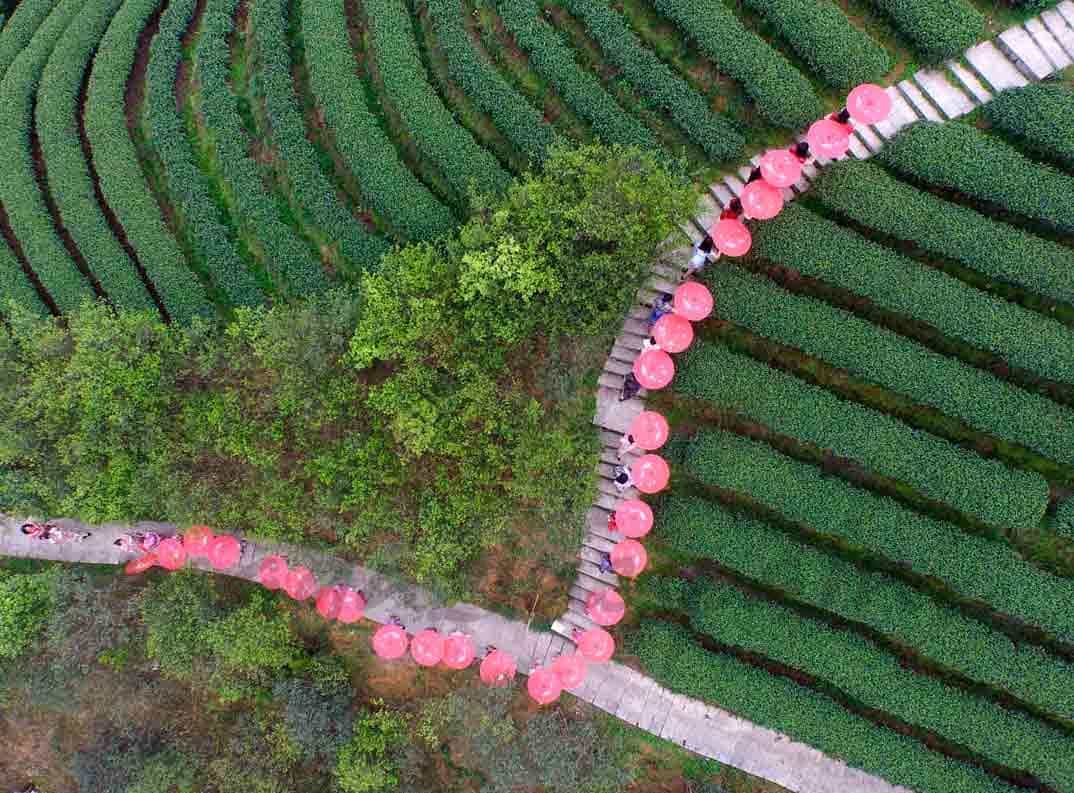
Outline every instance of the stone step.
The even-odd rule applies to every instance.
[[[964,93],[950,82],[941,71],[923,70],[915,73],[913,79],[926,95],[939,109],[945,118],[950,119],[958,118],[972,111],[975,106],[974,102]]]
[[[622,498],[626,499],[636,497],[631,494],[636,492],[633,488],[629,488],[621,494],[612,481],[602,476],[598,482],[598,490],[605,495],[616,498]]]
[[[585,613],[583,605],[581,611],[569,608],[562,617],[562,619],[566,625],[570,626],[571,634],[576,629],[583,632],[598,627]],[[577,602],[572,600],[572,605]]]
[[[580,586],[588,591],[601,591],[608,588],[618,588],[619,578],[615,573],[602,573],[597,566],[586,562],[581,562],[578,566],[578,582]]]
[[[613,513],[595,506],[591,508],[587,514],[587,523],[590,533],[605,539],[612,541],[618,541],[621,535],[610,531],[607,526],[609,516]]]
[[[908,80],[902,80],[896,87],[921,119],[932,121],[941,121],[943,117],[915,84]]]
[[[647,282],[647,286],[659,292],[665,292],[673,294],[679,285],[679,284],[657,276],[652,276]]]
[[[1050,63],[1056,70],[1065,68],[1074,63],[1063,47],[1046,27],[1042,20],[1037,18],[1028,20],[1024,24],[1024,28],[1043,52]]]
[[[572,640],[572,637],[574,626],[560,618],[553,621],[551,628],[554,633],[568,640]]]
[[[958,61],[952,60],[946,64],[956,81],[961,85],[974,101],[981,104],[991,101],[992,94],[982,83],[972,71]]]
[[[623,324],[623,333],[633,335],[641,341],[650,334],[650,329],[647,322],[637,317],[636,311],[632,311]],[[647,317],[649,312],[643,311],[644,316]]]
[[[639,354],[639,349],[632,349],[622,345],[615,343],[611,350],[610,357],[615,359],[632,365]]]
[[[857,136],[852,134],[849,138],[849,151],[850,155],[860,160],[868,159],[872,153]]]
[[[735,197],[740,196],[744,183],[735,176],[731,174],[724,175],[723,181],[725,185]]]
[[[624,331],[614,340],[613,345],[621,348],[638,352],[640,351],[644,342],[648,336],[649,330],[646,324],[643,332],[647,335],[643,335]]]
[[[712,226],[718,218],[722,210],[721,206],[716,200],[708,191],[704,191],[700,197],[697,212],[694,218],[695,222],[704,230]]]
[[[892,109],[887,118],[873,125],[875,130],[882,138],[891,139],[904,127],[918,120],[918,116],[895,87],[891,86],[885,89],[892,101]]]
[[[613,432],[623,433],[627,431],[639,413],[645,409],[644,398],[647,393],[643,388],[639,398],[624,401],[619,399],[619,392],[610,390],[598,391],[597,400],[597,424]]]
[[[680,264],[687,262],[692,255],[692,249],[685,249],[675,253],[678,255],[670,256],[666,262],[663,261],[653,265],[652,272],[657,275],[673,281],[681,279],[682,271]]]
[[[583,545],[579,550],[579,558],[584,561],[598,567],[603,558],[603,552],[587,545]]]
[[[603,537],[598,536],[592,533],[588,533],[585,537],[583,541],[586,546],[598,552],[605,553],[610,553],[615,546],[616,542]]]
[[[601,492],[600,494],[594,503],[598,506],[610,510],[614,510],[619,502],[620,500],[618,496],[614,496]]]
[[[1062,16],[1054,8],[1042,12],[1041,19],[1045,27],[1054,37],[1070,58],[1074,61],[1074,27],[1066,22]]]
[[[1009,88],[1020,87],[1028,84],[1028,80],[1019,70],[1000,50],[992,41],[986,41],[973,46],[964,53],[964,58],[981,79],[988,85],[993,92],[998,92]]]
[[[604,372],[612,375],[624,377],[632,371],[632,364],[611,358],[607,358],[603,371]]]
[[[679,227],[682,233],[690,240],[691,244],[695,244],[699,242],[703,239],[703,233],[691,223],[685,223]]]
[[[1074,27],[1074,0],[1064,0],[1057,5],[1055,10],[1066,20],[1068,24]]]
[[[600,454],[600,461],[605,464],[610,465],[622,464],[627,465],[633,464],[641,455],[639,451],[632,451],[628,453],[621,458],[617,457],[617,443],[615,447],[602,447]]]
[[[730,190],[722,183],[715,183],[709,186],[709,190],[724,209],[727,206],[734,197]]]
[[[1056,71],[1045,54],[1025,29],[1019,26],[1015,26],[1004,31],[996,38],[997,47],[1008,56],[1017,68],[1030,79],[1041,80]]]
[[[867,125],[857,125],[855,129],[855,133],[870,150],[874,153],[878,152],[883,145],[881,138]]]
[[[615,375],[604,372],[598,378],[598,382],[600,385],[610,389],[621,390],[624,381],[624,377],[620,375]]]

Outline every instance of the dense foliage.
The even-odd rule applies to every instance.
[[[1057,461],[1074,458],[1074,412],[1048,399],[1015,386],[977,368],[931,350],[917,342],[819,300],[783,289],[767,279],[730,266],[706,271],[706,280],[720,298],[717,310],[720,317],[781,344],[795,348],[868,381],[960,419],[981,432],[1033,449]]]
[[[786,207],[778,218],[754,227],[753,254],[843,288],[874,301],[880,307],[932,325],[939,331],[969,344],[994,353],[1046,379],[1074,384],[1074,360],[1071,330],[1057,322],[995,296],[983,292],[940,271],[918,263],[865,238],[858,233],[796,204]],[[910,129],[924,128],[919,123]]]
[[[146,75],[145,121],[149,143],[163,167],[166,189],[198,262],[228,303],[237,306],[259,305],[264,299],[262,289],[239,253],[231,230],[221,221],[206,178],[195,161],[184,118],[176,107],[175,76],[183,56],[183,37],[197,9],[197,0],[176,0],[169,4],[160,17],[158,34],[152,40]]]
[[[41,25],[26,48],[14,59],[0,84],[0,104],[5,110],[0,116],[0,150],[5,152],[4,178],[0,180],[0,196],[8,222],[27,259],[33,262],[36,274],[58,307],[64,311],[75,309],[83,299],[94,296],[93,290],[78,268],[61,241],[36,180],[31,150],[34,98],[50,53],[68,25],[77,15],[81,5],[80,0],[63,0]]]
[[[460,15],[461,4],[457,0],[427,0],[426,6],[435,34],[438,47],[446,59],[450,77],[482,111],[490,117],[497,128],[527,160],[536,163],[543,162],[556,138],[555,130],[537,109],[528,103],[489,62],[479,55]]]
[[[253,4],[250,10],[253,35],[259,68],[256,74],[256,90],[265,103],[269,137],[279,151],[281,167],[286,171],[287,183],[301,209],[327,238],[327,244],[337,246],[343,257],[355,272],[377,267],[380,257],[390,248],[387,240],[365,228],[338,198],[336,190],[321,169],[316,148],[307,138],[304,120],[293,82],[287,32],[289,3],[285,0],[264,0]]]
[[[160,5],[155,0],[127,0],[115,13],[95,55],[86,90],[83,118],[102,195],[122,226],[126,239],[146,271],[166,312],[175,321],[188,322],[195,316],[211,316],[213,309],[205,290],[187,264],[175,238],[164,223],[160,209],[145,180],[136,149],[127,128],[124,112],[127,81],[136,57],[139,34]]]
[[[346,165],[357,178],[363,198],[379,217],[402,239],[429,240],[449,232],[456,224],[452,214],[406,167],[372,112],[366,88],[355,71],[354,56],[348,36],[343,0],[301,0],[301,48],[309,70],[311,87],[334,137],[335,144]]]
[[[0,569],[0,662],[16,658],[30,645],[47,624],[53,605],[53,576],[49,573],[9,573]]]
[[[1074,115],[1070,112],[1074,103],[1074,87],[1060,83],[1053,84],[1043,83],[1000,92],[984,108],[984,114],[994,127],[1034,152],[1049,158],[1070,169],[1074,169]]]
[[[720,345],[700,342],[695,343],[677,372],[676,389],[679,393],[705,400],[727,410],[739,412],[779,433],[814,445],[837,456],[851,458],[877,473],[906,483],[930,499],[944,503],[998,527],[1033,527],[1040,521],[1048,504],[1048,484],[1041,475],[1009,469],[999,462],[987,460],[949,442],[909,426],[885,414],[845,400],[831,392]]]
[[[881,572],[864,573],[854,562],[821,550],[762,520],[735,513],[719,503],[690,497],[672,497],[660,510],[661,537],[673,551],[689,558],[711,560],[745,580],[756,582],[793,604],[803,604],[877,632],[907,655],[1006,693],[1043,711],[1069,719],[1074,713],[1074,665],[1028,643],[1016,644],[1005,634],[942,603],[898,578]]]
[[[111,231],[95,195],[93,179],[82,149],[79,133],[80,96],[84,76],[96,49],[114,13],[121,4],[120,0],[101,0],[85,5],[75,22],[69,25],[58,41],[43,71],[35,108],[35,130],[41,146],[49,191],[64,229],[71,235],[86,265],[114,304],[135,309],[155,308],[155,303],[141,279],[135,264],[128,256]]]
[[[1074,176],[1066,175],[1047,165],[1035,163],[1003,140],[964,123],[922,123],[909,126],[885,146],[878,156],[881,162],[908,176],[928,184],[956,191],[973,199],[997,205],[1013,213],[1037,220],[1066,232],[1074,232],[1074,203],[1069,200],[1074,191]]]
[[[1054,525],[1059,533],[1074,540],[1074,496],[1066,498],[1058,507],[1054,520]]]
[[[969,0],[870,0],[873,4],[890,17],[900,33],[910,41],[919,54],[929,62],[937,62],[960,55],[963,51],[985,38],[986,19]]]
[[[969,750],[971,760],[980,758],[1010,769],[1027,772],[1059,790],[1070,787],[1074,754],[1070,747],[1074,739],[1051,727],[939,680],[903,667],[899,660],[872,642],[844,628],[836,628],[765,599],[751,596],[727,584],[706,580],[693,583],[686,594],[691,625],[702,634],[718,642],[786,666],[827,685],[862,707],[875,709],[903,723],[927,730]]]
[[[655,7],[659,13],[675,23],[697,46],[706,56],[718,64],[720,71],[741,83],[764,117],[775,125],[797,129],[805,126],[823,114],[823,107],[809,80],[763,39],[743,26],[729,6],[721,0],[656,0]]]
[[[0,79],[4,75],[11,64],[30,41],[38,28],[47,17],[56,4],[50,0],[23,0],[13,12],[9,14],[0,39]]]
[[[642,146],[646,148],[657,148],[657,143],[653,135],[638,119],[625,112],[603,88],[595,76],[579,67],[571,50],[552,27],[541,17],[537,0],[496,0],[496,7],[507,29],[529,57],[529,64],[536,73],[548,81],[571,109],[591,124],[596,135],[606,143]]]
[[[281,218],[276,196],[266,188],[258,164],[249,153],[250,143],[239,114],[237,98],[231,86],[232,69],[230,39],[238,0],[209,0],[201,16],[195,56],[195,76],[199,83],[195,106],[205,122],[203,146],[211,140],[209,158],[220,177],[216,181],[235,225],[244,231],[243,239],[254,251],[258,262],[267,270],[276,286],[283,293],[298,297],[325,289],[329,286],[329,280],[320,260],[311,247],[294,229]]]
[[[823,81],[837,88],[849,88],[864,82],[880,82],[892,65],[892,58],[881,45],[865,32],[854,26],[838,5],[830,0],[745,0],[746,5],[764,16],[796,52],[804,59]]]
[[[704,97],[659,59],[657,55],[643,45],[620,14],[598,0],[565,0],[564,4],[567,9],[584,21],[588,34],[598,42],[607,60],[622,70],[623,75],[637,90],[670,115],[673,121],[715,161],[726,160],[738,155],[744,147],[743,136],[728,119],[712,111]]]
[[[476,216],[443,249],[419,243],[387,256],[382,272],[367,277],[361,296],[336,290],[300,305],[244,310],[219,334],[204,326],[168,327],[151,315],[89,308],[71,315],[66,326],[17,316],[2,337],[3,420],[0,464],[18,470],[26,497],[18,506],[97,520],[166,516],[179,521],[206,521],[274,537],[323,536],[369,552],[379,545],[396,544],[411,574],[446,585],[524,513],[567,526],[589,498],[595,441],[588,424],[591,409],[587,390],[559,395],[541,384],[553,352],[573,332],[604,336],[618,325],[654,251],[695,201],[687,180],[666,172],[653,154],[591,147],[553,153],[546,174],[515,184],[501,203]]]
[[[709,652],[696,644],[687,629],[674,624],[646,621],[632,638],[627,650],[638,656],[649,674],[679,693],[716,702],[741,717],[781,732],[893,782],[926,793],[1010,793],[1011,788],[981,771],[931,751],[918,741],[871,722],[842,708],[839,704],[820,693],[801,687],[788,678],[777,676],[726,655]]]
[[[809,193],[826,207],[866,227],[912,243],[932,253],[949,258],[990,278],[1019,285],[1033,292],[1074,305],[1074,282],[1069,275],[1074,269],[1074,251],[1063,245],[1046,240],[1008,224],[985,216],[968,207],[944,200],[893,177],[882,168],[871,162],[847,160],[828,167]]]
[[[510,178],[490,152],[480,146],[465,128],[460,126],[427,79],[405,0],[366,0],[363,6],[368,23],[371,55],[375,59],[386,97],[399,114],[421,156],[435,165],[467,207],[472,192],[499,194],[505,190]]]
[[[1074,581],[1049,574],[1025,561],[1005,542],[965,533],[952,524],[917,513],[889,498],[878,496],[841,479],[827,476],[821,469],[776,452],[766,444],[721,432],[700,434],[688,450],[687,469],[704,482],[734,491],[817,533],[901,566],[918,577],[931,576],[948,591],[966,599],[983,601],[999,612],[1014,616],[1068,641],[1074,634],[1074,608],[1065,604],[1073,603]]]

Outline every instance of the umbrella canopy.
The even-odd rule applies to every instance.
[[[150,553],[129,561],[125,566],[124,570],[127,575],[137,575],[143,573],[157,564],[158,560],[155,553]]]
[[[194,557],[204,557],[208,556],[210,547],[215,537],[214,533],[210,527],[202,525],[193,525],[183,534],[182,541],[184,546],[189,556]]]
[[[606,631],[601,628],[594,628],[581,633],[577,639],[578,653],[591,663],[605,663],[614,655],[615,643],[614,638]]]
[[[625,603],[622,597],[613,589],[608,588],[590,594],[587,601],[587,613],[590,618],[599,625],[606,627],[619,623],[625,614]]]
[[[409,641],[406,631],[400,626],[392,624],[385,624],[376,630],[372,638],[372,643],[375,654],[379,657],[388,660],[400,659],[407,652]]]
[[[173,571],[177,570],[183,567],[187,560],[187,553],[180,539],[173,537],[168,537],[160,542],[155,551],[159,565],[168,570]]]
[[[437,630],[429,628],[421,631],[415,635],[410,644],[411,656],[418,665],[426,667],[432,667],[439,663],[444,658],[445,639]]]
[[[241,553],[241,544],[238,539],[230,535],[219,535],[214,538],[209,546],[208,557],[213,568],[221,571],[229,569],[238,563]]]
[[[303,566],[297,566],[289,570],[284,580],[283,588],[290,597],[299,601],[303,601],[313,597],[318,590],[317,580],[311,571]]]
[[[566,690],[572,690],[577,688],[585,681],[588,670],[586,661],[582,656],[574,653],[557,656],[551,666],[551,671],[559,677],[562,688]]]
[[[492,650],[483,660],[480,667],[480,675],[482,682],[491,687],[506,687],[511,683],[517,672],[517,664],[512,656],[500,650]]]
[[[272,555],[264,558],[259,568],[258,580],[266,588],[270,590],[276,590],[281,589],[284,585],[288,571],[287,562],[280,556],[276,555]]]
[[[451,669],[460,670],[469,667],[475,658],[476,652],[472,641],[469,636],[461,633],[453,633],[447,637],[444,643],[443,660],[444,665]]]
[[[534,701],[541,705],[550,704],[558,699],[562,690],[562,684],[559,677],[554,672],[547,668],[538,668],[531,673],[527,682],[527,690]]]
[[[344,587],[338,613],[336,617],[340,623],[351,624],[358,621],[364,616],[364,612],[366,605],[366,600],[364,595],[349,587]]]
[[[626,539],[616,544],[610,553],[611,562],[614,570],[617,574],[630,578],[635,578],[643,571],[647,563],[647,552],[642,544],[633,539]]]
[[[321,588],[317,595],[316,602],[316,609],[326,620],[332,620],[336,618],[340,610],[342,598],[341,588],[337,586]]]

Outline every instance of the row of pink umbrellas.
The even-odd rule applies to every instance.
[[[216,534],[207,526],[195,525],[181,536],[166,537],[159,542],[153,551],[131,561],[124,567],[128,574],[139,574],[157,565],[171,572],[180,569],[186,564],[189,558],[201,557],[206,558],[214,570],[223,571],[233,568],[239,561],[242,551],[242,542],[230,534]]]
[[[890,95],[880,86],[866,83],[858,86],[849,93],[844,111],[817,121],[810,126],[806,138],[810,153],[828,159],[841,159],[848,150],[853,127],[850,120],[863,124],[874,124],[886,118],[891,111],[892,101]],[[784,204],[781,189],[792,187],[800,178],[806,158],[797,154],[793,148],[767,151],[760,159],[759,168],[761,177],[745,185],[739,197],[745,218],[756,220],[768,220],[779,214]],[[735,257],[746,255],[752,244],[752,236],[745,224],[736,217],[722,217],[708,231],[719,254]]]

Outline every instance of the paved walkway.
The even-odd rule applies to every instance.
[[[1074,63],[1074,0],[1065,0],[1049,11],[967,50],[962,58],[947,62],[943,68],[918,71],[912,77],[886,89],[894,102],[890,117],[875,125],[856,125],[848,156],[867,160],[902,129],[923,119],[940,122],[961,117],[991,100],[994,93],[1038,81]],[[585,613],[585,601],[590,592],[619,584],[615,574],[601,574],[597,566],[603,552],[609,551],[622,537],[607,531],[607,520],[620,498],[611,480],[619,438],[643,409],[647,392],[642,389],[637,398],[621,403],[617,396],[649,332],[646,321],[653,301],[660,292],[672,292],[681,281],[683,270],[692,250],[683,246],[658,260],[646,285],[639,292],[637,305],[627,318],[600,375],[594,423],[599,427],[603,446],[599,467],[599,494],[587,517],[587,533],[580,551],[577,578],[570,590],[568,610],[553,625],[554,631],[567,638],[576,627],[586,628],[592,625]],[[752,168],[759,163],[759,155],[711,185],[701,198],[701,213],[681,229],[680,240],[696,244],[734,197],[740,194]],[[807,190],[830,161],[819,157],[804,167],[801,181],[782,192],[788,202]],[[638,457],[634,453],[622,461],[627,465]],[[632,489],[621,498],[638,497]]]
[[[909,793],[827,756],[810,747],[736,717],[727,712],[668,691],[640,673],[619,663],[591,666],[587,680],[574,695],[619,718],[691,750],[802,793]],[[525,624],[464,603],[445,607],[419,586],[403,586],[369,570],[324,553],[289,545],[249,542],[237,566],[223,574],[254,581],[263,557],[282,553],[293,564],[306,564],[323,584],[343,583],[364,590],[368,600],[366,617],[382,623],[397,615],[411,632],[434,626],[443,632],[462,631],[470,635],[479,649],[490,644],[514,655],[522,672],[550,662],[555,656],[573,645],[553,633],[529,630]],[[85,542],[53,545],[25,537],[18,531],[23,519],[0,514],[0,556],[46,559],[74,563],[123,564],[133,557],[112,545],[119,534],[137,530],[173,534],[177,528],[171,524],[154,523],[87,525],[60,518],[52,522],[64,528],[93,533]],[[206,561],[192,560],[193,567],[209,570]]]

